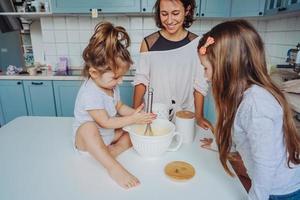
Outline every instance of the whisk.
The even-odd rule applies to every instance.
[[[147,107],[147,113],[152,113],[153,96],[153,87],[152,89],[149,85],[148,88],[148,92]],[[151,123],[148,123],[146,126],[146,128],[144,132],[144,135],[149,136],[153,136],[152,128],[151,127]]]

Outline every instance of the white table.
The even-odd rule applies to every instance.
[[[72,149],[72,124],[73,118],[45,117],[19,117],[0,129],[0,200],[99,200],[128,199],[133,200],[138,199],[165,200],[169,199],[176,200],[190,199],[205,200],[238,200],[247,199],[247,193],[237,178],[232,178],[225,173],[218,159],[217,153],[203,149],[199,147],[199,136],[207,134],[202,130],[198,131],[195,141],[192,145],[185,144],[176,152],[168,152],[160,158],[151,160],[140,157],[132,148],[126,151],[117,158],[120,162],[141,181],[141,186],[127,190],[118,186],[109,176],[103,167],[91,158],[80,155]],[[186,182],[173,182],[165,176],[163,171],[165,164],[175,160],[182,160],[190,163],[195,167],[196,173],[194,178]]]

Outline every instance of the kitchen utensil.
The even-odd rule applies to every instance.
[[[149,85],[148,87],[148,92],[147,107],[147,113],[151,113],[152,112],[153,96],[153,87],[152,89]],[[144,135],[151,136],[153,136],[153,133],[151,128],[151,124],[149,123],[148,123],[145,130]]]

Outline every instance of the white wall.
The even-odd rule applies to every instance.
[[[270,61],[273,64],[284,64],[286,60],[287,56],[287,53],[288,49],[292,48],[296,48],[296,46],[300,41],[300,18],[299,16],[297,17],[288,17],[279,19],[271,20],[266,21],[265,40],[265,44]]]
[[[154,21],[152,17],[128,17],[124,16],[120,17],[112,17],[92,19],[88,17],[79,16],[81,17],[45,17],[41,18],[42,46],[33,43],[33,51],[36,56],[34,61],[50,64],[54,66],[57,64],[60,56],[66,56],[69,58],[70,64],[73,68],[79,68],[82,64],[81,54],[93,32],[93,29],[98,22],[105,20],[112,22],[116,25],[120,25],[126,28],[130,35],[132,42],[130,49],[130,51],[134,61],[136,61],[138,56],[141,41],[144,37],[157,30]],[[259,20],[255,19],[250,21],[256,28],[265,42],[267,55],[267,61],[269,65],[274,64],[284,63],[286,58],[286,53],[289,48],[293,48],[300,40],[300,17],[286,17],[282,19],[266,20]],[[203,34],[215,25],[221,22],[220,20],[202,19],[194,22],[190,30],[197,34]],[[32,36],[32,41],[35,41],[35,37],[39,37],[37,27],[39,26],[32,26],[31,31],[35,32]]]

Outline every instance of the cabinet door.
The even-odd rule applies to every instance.
[[[23,81],[24,83],[24,88],[26,101],[28,110],[28,114],[32,116],[56,116],[56,112],[55,105],[53,89],[52,85],[52,81],[40,81],[32,80],[30,81]]]
[[[142,0],[141,3],[142,12],[145,13],[152,13],[154,12],[153,8],[156,1],[157,0]],[[199,16],[200,8],[200,1],[202,0],[196,0],[196,7],[194,13],[195,11],[195,16]]]
[[[156,1],[157,0],[142,0],[141,3],[142,12],[145,13],[152,13],[154,12],[153,8]]]
[[[27,115],[27,111],[25,98],[23,88],[23,83],[22,81],[14,80],[1,80],[0,83],[0,124],[3,125],[16,118],[17,117],[21,116],[25,116]]]
[[[288,11],[293,11],[300,10],[300,0],[287,0],[286,7]]]
[[[79,88],[80,88],[82,81],[53,81],[54,92],[56,105],[57,112],[57,116],[65,116],[70,117],[74,116],[74,110],[75,102]]]
[[[55,13],[89,13],[92,8],[98,9],[98,12],[107,13],[121,13],[136,12],[140,12],[140,0],[121,0],[123,1],[117,0],[88,0],[90,1],[82,0],[51,0],[52,4],[52,12]]]
[[[216,122],[216,117],[215,104],[211,91],[211,89],[210,89],[207,95],[206,97],[205,95],[204,110],[204,114],[206,119],[210,121],[214,126]]]
[[[230,14],[231,0],[202,0],[201,3],[201,12],[200,16],[209,17],[229,17]]]
[[[243,1],[239,0],[232,0],[231,15],[233,17],[239,17],[258,16],[262,16],[264,13],[265,4],[265,0],[247,0]]]
[[[265,14],[268,15],[276,14],[278,13],[286,10],[286,5],[287,1],[285,0],[267,0],[265,11]]]
[[[118,87],[120,87],[120,91],[121,101],[125,104],[131,107],[132,107],[133,101],[132,102],[133,98],[133,88],[132,81],[123,81],[123,83]]]

